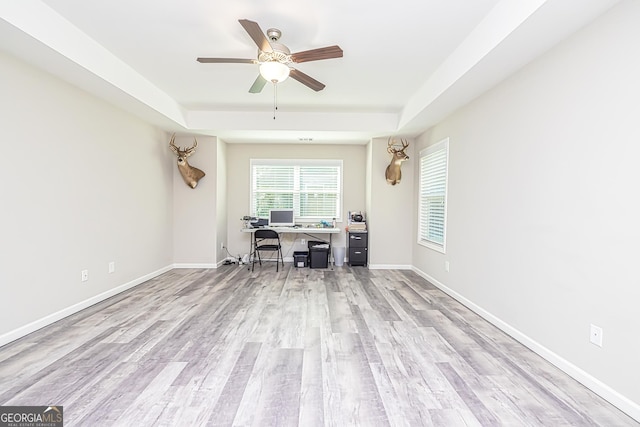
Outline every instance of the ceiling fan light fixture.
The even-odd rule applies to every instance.
[[[259,70],[262,77],[266,80],[274,83],[278,83],[282,82],[288,78],[290,73],[290,68],[285,64],[279,62],[273,61],[264,62],[260,65]]]

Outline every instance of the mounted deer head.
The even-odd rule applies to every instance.
[[[190,165],[187,161],[187,157],[191,156],[195,152],[197,145],[197,141],[194,136],[194,145],[191,147],[183,149],[175,145],[175,133],[170,140],[170,147],[177,157],[178,168],[186,184],[192,188],[196,187],[200,179],[205,176],[205,173],[201,170]]]
[[[401,150],[395,147],[396,142],[393,138],[389,138],[387,151],[392,155],[391,163],[386,167],[385,175],[387,182],[392,185],[400,184],[401,178],[401,163],[409,159],[409,156],[405,154],[405,149],[410,145],[405,139],[401,139],[402,146]]]

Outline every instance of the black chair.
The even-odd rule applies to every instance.
[[[277,272],[281,261],[284,269],[284,264],[279,235],[276,231],[268,229],[259,229],[254,232],[254,237],[252,271],[254,271],[256,256],[261,266],[262,265],[260,253],[263,252],[277,252],[276,267]]]

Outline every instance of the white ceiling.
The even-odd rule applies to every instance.
[[[398,0],[392,2],[377,0],[278,0],[192,1],[164,0],[0,0],[0,48],[171,131],[218,136],[228,142],[299,142],[299,138],[310,138],[319,143],[366,143],[373,137],[414,136],[483,92],[615,4],[618,0]],[[278,85],[278,112],[273,120],[273,87],[269,83],[260,94],[247,93],[258,73],[257,64],[200,64],[195,57],[255,58],[258,50],[237,19],[255,20],[264,31],[275,26],[283,32],[280,41],[295,52],[337,44],[344,50],[344,58],[302,63],[295,67],[327,85],[323,91],[315,92],[291,78]]]

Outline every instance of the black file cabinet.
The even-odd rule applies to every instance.
[[[365,230],[364,232],[348,232],[348,248],[349,266],[366,266],[368,259],[368,234]]]

